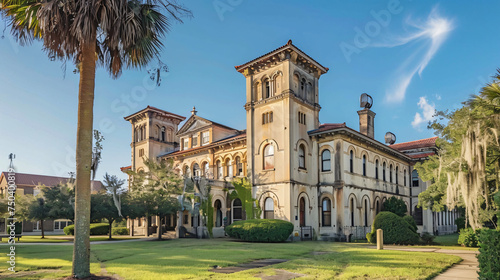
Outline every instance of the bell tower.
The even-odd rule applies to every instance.
[[[311,157],[313,146],[307,132],[319,128],[319,112],[321,108],[318,102],[318,82],[321,75],[327,72],[328,68],[324,67],[299,49],[289,40],[284,46],[244,64],[235,67],[237,71],[243,74],[246,79],[246,101],[245,108],[247,112],[247,141],[248,153],[252,155],[248,157],[248,173],[251,177],[254,186],[276,182],[297,181],[307,181],[305,174],[317,164]]]
[[[173,151],[179,147],[179,141],[176,135],[179,124],[186,118],[151,106],[149,106],[142,110],[124,118],[125,120],[130,122],[132,127],[131,158],[131,170],[137,171],[145,167],[143,163],[143,158],[155,158],[163,154]]]

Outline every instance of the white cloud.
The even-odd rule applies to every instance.
[[[394,47],[421,42],[415,45],[414,50],[401,64],[395,73],[394,79],[396,82],[391,88],[386,91],[386,100],[390,102],[400,102],[404,100],[408,86],[413,78],[417,74],[421,75],[423,71],[434,56],[453,28],[453,21],[442,17],[437,13],[437,9],[435,7],[424,22],[417,22],[410,19],[406,20],[406,25],[417,30],[412,33],[404,35],[406,36],[395,37],[384,43],[374,45],[377,47]]]
[[[411,124],[414,128],[418,129],[422,123],[428,123],[428,122],[433,120],[434,118],[435,108],[435,104],[429,104],[428,100],[424,97],[420,97],[418,104],[417,102],[418,106],[422,109],[422,114],[418,112],[415,114],[414,119]]]

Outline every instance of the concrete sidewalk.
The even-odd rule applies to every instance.
[[[434,279],[439,280],[443,280],[478,279],[478,261],[476,255],[480,253],[478,251],[460,250],[453,250],[437,248],[415,248],[400,246],[390,246],[384,245],[384,249],[391,250],[407,251],[418,252],[430,252],[441,253],[458,256],[464,260],[459,263],[454,265],[445,271],[434,278]]]

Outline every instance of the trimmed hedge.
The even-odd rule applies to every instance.
[[[109,234],[109,224],[105,223],[96,223],[94,224],[90,224],[90,235],[105,235]],[[66,235],[74,235],[74,224],[66,227],[63,230]]]
[[[408,223],[405,219],[391,212],[383,211],[376,215],[376,217],[374,222],[372,226],[372,231],[366,235],[367,239],[370,243],[376,243],[376,229],[383,229],[383,238],[384,244],[390,244],[411,245],[419,243],[419,236],[413,226]]]
[[[436,236],[435,236],[428,232],[423,232],[421,236],[422,243],[427,245],[431,245],[435,242],[433,242]]]
[[[287,221],[274,219],[253,219],[251,220],[244,220],[235,222],[225,228],[226,233],[231,237],[240,239],[245,241],[256,242],[283,242],[288,239],[294,228],[293,224]]]
[[[129,231],[128,228],[124,227],[116,227],[112,229],[112,235],[129,235]]]
[[[410,225],[410,226],[413,231],[417,232],[418,228],[415,220],[412,216],[407,215],[402,218]]]
[[[466,247],[478,247],[479,243],[479,237],[478,239],[479,230],[475,231],[471,228],[467,228],[465,229],[461,229],[459,234],[458,243]]]
[[[479,238],[480,247],[479,251],[481,253],[477,256],[479,263],[479,270],[478,274],[480,279],[500,279],[500,232],[496,230],[488,229],[480,231]]]

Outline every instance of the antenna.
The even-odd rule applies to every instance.
[[[15,159],[15,154],[11,153],[10,152],[9,157],[10,163],[9,168],[13,169],[14,167],[13,163],[13,159]]]
[[[367,93],[363,93],[360,97],[360,107],[367,109],[370,109],[372,107],[373,103],[373,98],[369,95]]]
[[[394,134],[391,132],[387,132],[385,135],[385,143],[391,145],[395,143],[396,142],[396,138],[395,134]]]

